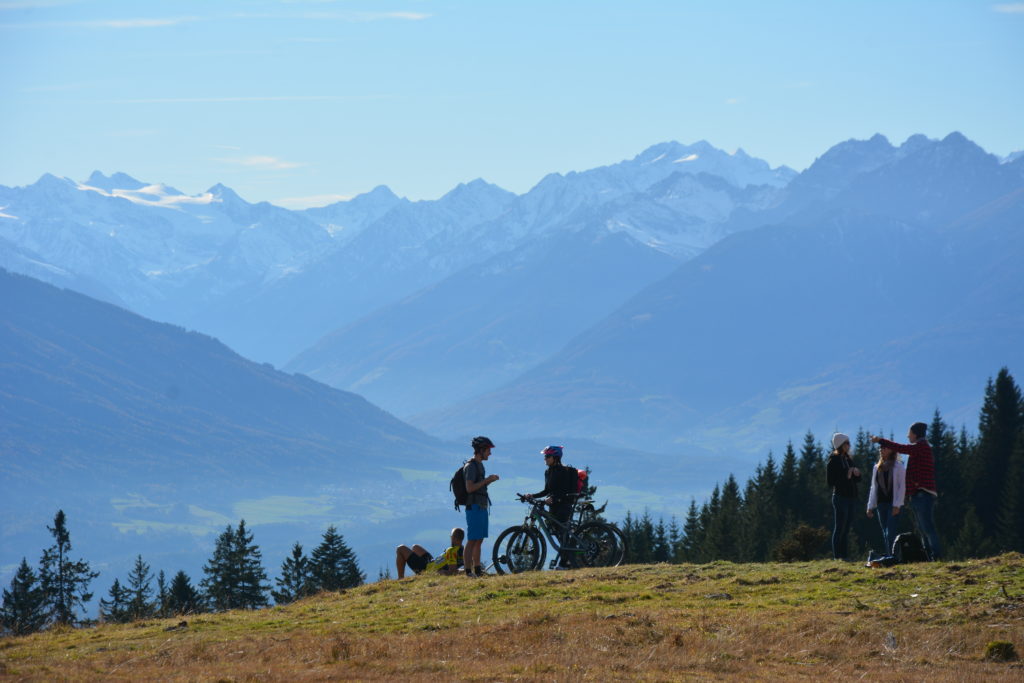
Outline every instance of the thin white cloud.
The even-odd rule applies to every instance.
[[[739,104],[743,101],[742,100],[741,98],[737,98],[733,97],[735,98],[729,98],[725,100],[725,103],[729,105],[734,105]]]
[[[123,138],[131,138],[150,137],[161,134],[161,131],[149,129],[125,129],[121,130],[117,130],[106,132],[106,137]]]
[[[70,21],[49,21],[0,24],[0,28],[13,29],[38,28],[79,28],[102,29],[127,29],[168,27],[191,22],[199,21],[200,17],[190,16],[183,17],[163,18],[140,18]]]
[[[188,103],[224,103],[247,102],[276,102],[307,101],[343,101],[382,99],[388,96],[347,96],[316,95],[312,96],[255,96],[221,97],[164,98],[149,98],[114,100],[108,103],[115,104],[165,104]]]
[[[236,18],[247,19],[303,19],[323,21],[338,21],[355,23],[390,20],[421,21],[429,18],[433,15],[421,12],[399,11],[377,12],[348,10],[346,11],[313,11],[291,14],[265,13],[237,13],[232,16]]]
[[[290,162],[271,156],[263,156],[257,155],[252,156],[229,158],[217,158],[213,161],[259,169],[272,170],[284,170],[297,168],[306,165],[302,163]]]
[[[993,11],[1000,13],[1008,13],[1012,14],[1017,13],[1024,13],[1024,3],[1008,3],[1004,4],[997,4],[992,6]]]
[[[78,22],[79,25],[89,27],[122,29],[129,28],[147,28],[171,26],[190,22],[199,21],[198,17],[190,16],[188,17],[164,18],[144,18],[122,19],[100,20]]]
[[[322,194],[303,197],[298,197],[284,198],[270,201],[272,204],[286,208],[299,210],[309,208],[325,206],[341,201],[347,201],[352,199],[352,195],[330,194]]]
[[[19,2],[0,2],[0,11],[7,10],[38,9],[63,6],[72,4],[76,4],[79,0],[23,0]]]

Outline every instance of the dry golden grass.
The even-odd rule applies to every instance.
[[[365,586],[342,594],[323,594],[287,607],[191,617],[186,628],[170,631],[178,619],[48,633],[0,641],[0,678],[16,680],[110,680],[251,681],[274,680],[681,680],[862,678],[876,680],[1024,680],[1024,662],[985,660],[986,645],[1005,640],[1024,652],[1024,562],[1018,553],[987,560],[871,569],[843,563],[663,565],[469,579],[420,577]]]

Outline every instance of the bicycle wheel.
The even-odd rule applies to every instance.
[[[580,527],[576,533],[580,540],[582,550],[578,556],[578,562],[580,566],[591,567],[611,567],[620,565],[624,560],[626,552],[626,540],[624,535],[618,528],[613,525],[600,522],[588,522]]]
[[[525,526],[515,526],[504,530],[499,536],[494,544],[492,557],[495,569],[498,574],[515,573],[540,569],[543,564],[546,553],[546,547],[542,536],[535,529]]]

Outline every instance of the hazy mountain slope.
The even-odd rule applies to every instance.
[[[447,479],[469,453],[468,438],[447,445],[418,431],[356,396],[243,359],[213,338],[152,321],[107,304],[22,276],[0,271],[0,491],[0,579],[6,582],[24,554],[30,559],[49,543],[45,528],[58,508],[67,512],[76,550],[104,574],[95,588],[103,595],[115,576],[125,577],[138,552],[155,568],[184,569],[197,580],[217,533],[244,517],[257,536],[268,572],[273,574],[296,540],[311,549],[328,523],[337,525],[369,574],[392,562],[394,545],[418,541],[434,548],[464,516],[453,510]],[[691,495],[700,496],[721,476],[721,462],[693,449],[684,463],[632,450],[627,454],[592,443],[565,442],[573,464],[594,467],[593,478],[620,517],[628,506],[679,509]],[[537,490],[544,467],[536,453],[545,442],[513,443],[491,425],[479,424],[474,431],[489,434],[500,445],[490,466],[503,477],[491,490],[497,506],[491,524],[510,524],[523,511],[513,500],[514,491]]]
[[[245,360],[214,339],[169,325],[155,323],[113,306],[3,271],[0,275],[3,373],[3,440],[17,452],[33,451],[31,463],[14,456],[4,466],[41,474],[63,458],[87,458],[91,476],[107,476],[144,457],[152,468],[184,471],[195,477],[237,469],[239,477],[279,477],[281,464],[325,467],[356,452],[388,453],[396,461],[414,462],[425,447],[437,447],[437,443],[353,394],[341,392],[299,376],[291,376]]]
[[[720,446],[739,433],[754,434],[741,448],[768,448],[811,427],[823,431],[855,422],[875,426],[947,406],[960,419],[973,419],[980,385],[1003,364],[1024,363],[1020,262],[1024,262],[1018,190],[993,201],[990,196],[1014,183],[995,159],[953,136],[860,175],[846,192],[836,193],[829,216],[800,225],[769,227],[733,235],[636,296],[619,311],[578,338],[550,360],[502,390],[476,398],[453,410],[421,416],[413,422],[442,433],[459,433],[475,420],[493,420],[518,433],[560,431],[657,450],[678,442]],[[922,377],[910,369],[932,369]]]
[[[356,391],[399,415],[455,402],[503,384],[550,356],[580,331],[590,326],[647,284],[669,273],[676,263],[670,256],[640,244],[626,235],[598,228],[550,235],[466,269],[433,286],[330,335],[287,365],[288,370],[302,372],[333,386]]]

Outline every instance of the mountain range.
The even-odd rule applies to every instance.
[[[819,433],[925,420],[939,407],[957,424],[971,422],[977,415],[977,394],[985,379],[1004,365],[1024,365],[1024,277],[1018,264],[1024,262],[1024,186],[1021,163],[1004,164],[956,133],[939,142],[912,138],[897,149],[880,138],[845,144],[831,151],[787,186],[760,226],[734,233],[635,295],[613,314],[580,335],[546,361],[500,389],[458,405],[417,415],[412,422],[436,433],[460,433],[475,423],[494,424],[514,433],[560,429],[569,434],[587,434],[601,441],[658,450],[695,444],[717,451],[741,438],[744,450],[768,450],[810,428]]]
[[[645,507],[678,512],[731,470],[742,477],[755,461],[809,430],[897,429],[940,408],[951,423],[973,426],[986,376],[1024,363],[1024,155],[997,158],[955,132],[939,141],[915,135],[897,146],[880,136],[838,143],[800,173],[706,144],[661,143],[626,161],[587,171],[549,175],[518,196],[479,179],[463,184],[437,200],[408,201],[384,187],[331,206],[298,211],[247,201],[220,184],[197,196],[118,173],[74,181],[49,175],[30,186],[0,190],[0,347],[0,443],[4,444],[1,569],[46,544],[44,521],[60,506],[83,523],[81,545],[104,547],[105,564],[127,567],[136,552],[197,573],[214,533],[243,516],[260,532],[270,557],[283,556],[295,540],[313,544],[325,524],[338,523],[368,563],[387,559],[395,543],[441,538],[454,521],[444,489],[468,436],[484,432],[500,443],[493,467],[502,474],[502,495],[538,488],[539,458],[521,456],[549,442],[564,443],[575,465],[591,465],[616,514]],[[519,510],[503,505],[493,524],[511,522]]]

